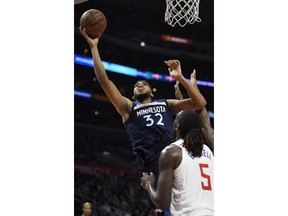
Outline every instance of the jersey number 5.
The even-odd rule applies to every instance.
[[[205,174],[203,170],[204,168],[208,168],[208,164],[202,164],[200,163],[199,165],[201,173],[201,176],[206,179],[207,179],[207,185],[205,185],[203,181],[201,181],[201,185],[203,190],[211,190],[211,180],[209,175]]]

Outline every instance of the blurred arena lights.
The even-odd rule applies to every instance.
[[[126,66],[108,62],[104,61],[102,61],[104,68],[108,71],[117,73],[130,76],[136,77],[140,77],[144,78],[148,80],[155,80],[167,82],[173,82],[176,80],[170,76],[168,76],[164,74],[155,73],[147,71],[141,71],[131,67]],[[77,64],[89,67],[93,67],[93,59],[91,58],[75,54],[74,55],[74,63]],[[197,84],[200,85],[210,87],[214,87],[214,83],[212,82],[197,80]],[[187,79],[188,82],[190,82],[190,79]]]
[[[92,93],[88,92],[89,91],[78,90],[74,90],[74,95],[79,97],[91,99],[92,97]]]
[[[167,41],[179,43],[190,45],[192,44],[192,40],[187,38],[175,37],[176,36],[167,35],[163,34],[165,35],[161,35],[161,39],[164,41]]]
[[[86,91],[80,90],[74,90],[74,96],[84,98],[97,100],[101,101],[105,101],[110,103],[110,101],[106,95],[92,94],[94,93]],[[208,111],[208,114],[210,118],[214,118],[214,113],[212,111]],[[99,115],[100,113],[97,111],[94,112],[95,115]],[[158,90],[154,88],[153,87],[153,92],[155,92]]]

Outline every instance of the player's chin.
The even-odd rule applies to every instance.
[[[139,93],[134,95],[134,98],[139,101],[143,101],[148,98],[150,97],[150,93],[148,92],[144,92],[146,93]]]

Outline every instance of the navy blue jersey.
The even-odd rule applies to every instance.
[[[138,102],[132,102],[132,111],[128,120],[124,123],[124,127],[130,139],[132,146],[133,153],[136,157],[137,164],[137,168],[141,171],[148,171],[152,169],[157,168],[158,170],[158,159],[161,151],[168,145],[173,141],[173,123],[174,119],[167,102],[165,99],[160,100],[155,100],[148,104],[142,104]]]

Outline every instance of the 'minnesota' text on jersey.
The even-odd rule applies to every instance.
[[[124,123],[124,127],[130,139],[132,146],[133,153],[136,157],[137,164],[137,168],[144,171],[158,165],[158,159],[161,151],[168,145],[173,141],[173,135],[172,131],[174,119],[172,115],[166,100],[162,99],[153,101],[147,104],[142,104],[138,102],[133,102],[132,107],[132,111],[128,120]]]

